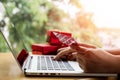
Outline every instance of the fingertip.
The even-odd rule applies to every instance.
[[[53,60],[57,60],[56,55],[55,57],[54,55]]]
[[[59,57],[58,56],[54,56],[53,60],[59,60]]]

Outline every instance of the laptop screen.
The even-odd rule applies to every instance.
[[[14,56],[18,61],[20,63],[20,65],[22,65],[22,63],[20,63],[20,61],[18,60],[18,57],[22,57],[20,55],[21,52],[24,50],[26,51],[26,49],[25,46],[21,38],[19,33],[18,31],[15,27],[11,22],[9,27],[7,26],[7,27],[0,27],[0,31],[2,34],[8,46],[13,54]],[[14,32],[15,36],[12,35]],[[13,41],[15,39],[15,41]],[[17,41],[15,42],[15,41]],[[21,46],[21,47],[20,46]]]

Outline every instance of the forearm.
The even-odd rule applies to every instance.
[[[112,54],[116,55],[120,55],[120,48],[116,48],[118,49],[108,49],[104,50]]]

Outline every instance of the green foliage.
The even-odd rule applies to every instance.
[[[1,1],[3,4],[6,10],[6,14],[5,14],[4,18],[9,18],[10,23],[9,22],[8,26],[12,26],[11,24],[13,24],[19,32],[21,37],[26,44],[26,45],[29,51],[30,49],[31,51],[31,44],[36,43],[45,43],[46,41],[46,31],[52,29],[61,29],[58,27],[62,27],[59,25],[57,25],[62,23],[61,20],[62,18],[67,16],[68,17],[64,12],[56,7],[53,3],[48,1],[49,0],[28,0],[30,1],[26,0],[1,0]],[[9,28],[8,31],[9,29],[9,34],[13,34],[10,36],[9,35],[9,39],[14,42],[18,44],[22,44],[21,43],[18,39],[16,39],[17,34],[15,33],[14,32],[12,28],[8,27]],[[2,49],[2,46],[1,47]]]
[[[9,50],[4,40],[2,35],[0,33],[0,52],[4,52],[9,51]]]
[[[21,41],[20,41],[16,38],[17,34],[14,32],[12,28],[9,28],[14,25],[17,30],[19,31],[20,35],[20,36],[25,43],[25,44],[30,52],[31,48],[31,44],[36,43],[45,43],[46,41],[46,31],[49,30],[58,29],[56,30],[71,32],[75,38],[80,40],[81,41],[86,43],[90,43],[94,44],[98,46],[101,46],[99,39],[99,38],[96,37],[95,33],[96,27],[91,20],[91,14],[89,19],[86,18],[86,13],[82,13],[82,16],[81,14],[76,16],[75,19],[71,19],[69,14],[66,14],[63,10],[59,9],[56,5],[51,2],[47,0],[0,0],[0,2],[2,2],[6,10],[6,12],[4,18],[0,23],[0,27],[7,26],[8,26],[8,28],[9,34],[13,34],[10,36],[9,35],[9,39],[16,44],[21,45]],[[71,0],[67,3],[72,5],[75,6],[83,11],[84,11],[82,6],[81,5],[78,0]],[[4,43],[2,43],[3,41],[2,37],[0,37],[0,51],[7,51],[7,50]],[[5,18],[9,18],[9,24],[7,23],[3,23]],[[59,1],[62,2],[61,0]],[[85,29],[80,29],[83,28]],[[76,21],[78,22],[75,22]],[[88,30],[89,29],[91,30]]]

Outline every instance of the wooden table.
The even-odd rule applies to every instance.
[[[92,78],[82,77],[71,77],[73,78],[69,77],[25,77],[18,65],[11,53],[0,53],[0,80],[116,80],[116,78],[114,77],[107,77],[106,78],[104,77],[94,78],[90,77]]]

